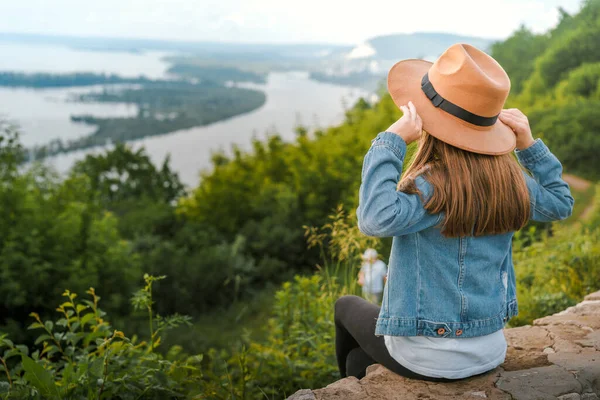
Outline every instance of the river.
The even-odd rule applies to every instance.
[[[350,106],[361,96],[368,95],[364,90],[317,82],[309,79],[307,73],[302,72],[270,73],[265,85],[245,85],[264,91],[267,97],[266,103],[257,110],[206,126],[182,130],[159,136],[150,137],[131,143],[134,148],[144,146],[152,160],[159,165],[169,153],[171,157],[171,165],[186,185],[195,186],[199,181],[199,172],[210,167],[211,153],[217,150],[229,151],[233,143],[244,149],[249,148],[253,137],[264,138],[267,134],[276,132],[285,140],[294,140],[294,128],[300,124],[312,129],[321,128],[340,123],[343,119],[345,108]],[[134,107],[124,104],[79,104],[66,101],[70,93],[88,90],[80,88],[35,90],[0,88],[0,115],[18,123],[23,130],[23,143],[27,145],[42,144],[53,138],[71,139],[91,132],[93,127],[70,122],[70,114],[115,115],[133,115],[137,111]],[[65,48],[48,49],[44,46],[7,45],[0,43],[0,69],[5,70],[35,72],[62,72],[85,71],[116,73],[126,76],[138,75],[135,71],[139,66],[139,73],[158,78],[163,76],[168,66],[162,59],[165,54],[151,53],[131,54],[73,50]],[[104,151],[100,148],[59,155],[45,161],[63,174],[77,161],[87,154]],[[11,56],[11,51],[19,55],[10,62],[4,63]],[[46,57],[45,61],[36,63],[39,53]],[[46,58],[53,54],[60,54],[51,62]],[[95,62],[81,61],[82,57],[90,57]],[[31,48],[30,54],[23,48]]]

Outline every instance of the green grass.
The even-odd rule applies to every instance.
[[[224,349],[229,349],[243,338],[254,341],[261,341],[267,334],[264,328],[271,314],[275,293],[279,286],[271,285],[245,301],[241,301],[228,308],[220,308],[194,319],[192,327],[182,327],[169,332],[161,348],[166,349],[175,344],[180,345],[188,352],[192,354],[205,353],[209,348]]]
[[[566,220],[567,223],[572,223],[578,221],[581,217],[584,211],[591,205],[594,198],[595,190],[595,185],[591,184],[589,188],[583,191],[572,190],[572,194],[575,200],[573,212],[571,217]]]

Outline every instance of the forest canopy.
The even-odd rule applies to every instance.
[[[561,20],[556,27],[543,34],[535,34],[523,26],[505,41],[496,43],[492,46],[491,53],[505,69],[511,78],[512,88],[508,106],[521,108],[529,117],[533,131],[544,139],[569,171],[591,179],[600,179],[600,166],[597,160],[597,155],[600,151],[598,124],[593,116],[600,99],[600,0],[585,0],[579,13],[572,15],[560,9]]]

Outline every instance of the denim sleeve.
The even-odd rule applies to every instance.
[[[428,228],[437,224],[440,216],[429,214],[424,208],[420,196],[416,194],[406,194],[396,190],[399,181],[406,152],[406,144],[400,136],[390,132],[382,132],[375,138],[363,161],[362,178],[359,194],[359,205],[357,210],[358,224],[359,229],[366,235],[381,237],[401,236]]]
[[[531,208],[531,219],[536,221],[547,222],[565,219],[571,215],[573,208],[574,200],[571,194],[569,186],[562,178],[562,166],[560,162],[550,151],[541,139],[537,139],[533,145],[526,149],[520,151],[516,150],[515,152],[519,161],[525,168],[531,172],[532,176],[524,173],[530,196]]]

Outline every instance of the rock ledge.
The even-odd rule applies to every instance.
[[[452,399],[561,400],[600,400],[600,290],[585,297],[584,301],[559,313],[536,320],[532,325],[504,330],[509,345],[505,363],[487,374],[453,383],[432,383],[402,378],[378,364],[368,368],[366,376],[361,380],[351,377],[337,381],[322,389],[302,389],[287,400],[351,400],[374,399],[383,400]]]

